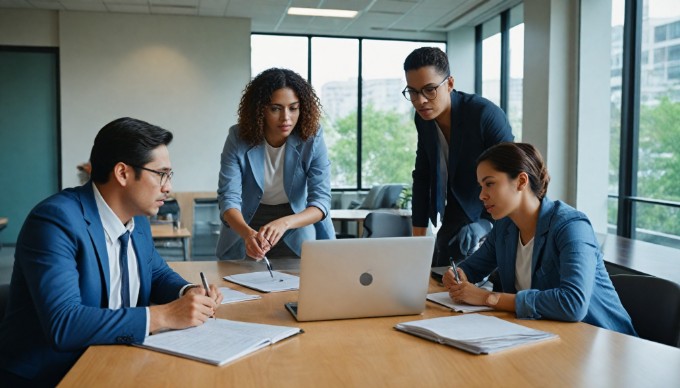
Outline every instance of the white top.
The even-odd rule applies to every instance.
[[[261,201],[262,204],[271,205],[276,205],[290,202],[284,189],[283,174],[283,166],[285,155],[285,144],[278,148],[270,145],[265,141],[264,182],[263,195]]]
[[[435,125],[437,129],[438,138],[439,138],[440,173],[440,179],[442,183],[442,191],[441,195],[444,200],[444,204],[446,205],[448,196],[447,197],[448,181],[448,171],[449,149],[449,145],[446,140],[441,129],[435,120]],[[443,221],[444,214],[440,214],[440,220]]]
[[[525,290],[531,288],[531,275],[532,259],[534,244],[534,237],[525,245],[522,244],[521,237],[518,236],[518,240],[516,257],[515,280],[515,287],[517,291]]]
[[[130,307],[137,307],[140,284],[140,280],[136,255],[132,242],[132,233],[135,226],[133,217],[127,225],[124,225],[108,205],[97,188],[93,183],[94,196],[105,235],[109,266],[110,282],[108,307],[111,309],[118,309],[122,307],[121,292],[121,271],[119,262],[120,244],[119,237],[127,231],[131,232],[128,242],[128,248],[127,253],[128,259]],[[150,313],[148,307],[146,309],[146,333],[149,333]]]

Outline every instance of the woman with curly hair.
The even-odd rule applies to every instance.
[[[237,125],[231,127],[221,156],[218,195],[222,224],[216,252],[218,259],[241,259],[246,256],[259,260],[265,257],[299,257],[304,240],[334,238],[335,234],[329,214],[331,197],[330,176],[330,164],[320,125],[321,105],[311,85],[298,74],[288,69],[272,68],[261,72],[246,86],[239,105]]]

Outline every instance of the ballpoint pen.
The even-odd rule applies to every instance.
[[[269,261],[265,255],[263,258],[273,280],[273,278],[274,278],[272,270],[272,267]]]
[[[209,296],[209,284],[206,277],[203,272],[200,272],[200,276],[202,283],[203,287],[205,291],[206,296]],[[212,317],[215,318],[214,313]]]
[[[454,274],[457,284],[461,284],[459,275],[457,271],[457,267],[452,257],[450,257],[451,268]]]

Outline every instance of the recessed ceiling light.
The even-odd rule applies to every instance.
[[[328,17],[351,18],[355,17],[359,11],[349,10],[326,9],[306,8],[296,7],[292,7],[288,9],[288,15],[314,16]]]

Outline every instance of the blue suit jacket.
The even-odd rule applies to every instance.
[[[92,182],[83,186],[64,190],[38,204],[28,216],[18,237],[6,316],[0,325],[0,367],[15,374],[42,384],[56,384],[88,346],[98,344],[125,344],[142,342],[146,334],[146,312],[144,307],[151,303],[164,304],[176,299],[180,290],[188,282],[170,269],[154,247],[147,217],[136,217],[132,240],[138,262],[140,285],[138,307],[113,310],[108,308],[110,278],[105,236],[93,193]]]
[[[292,210],[297,214],[310,206],[315,206],[323,212],[324,219],[312,225],[288,231],[283,239],[290,249],[300,256],[302,242],[306,240],[321,239],[331,239],[335,237],[335,231],[329,214],[331,199],[330,165],[321,127],[316,135],[304,141],[294,131],[287,139],[284,160],[284,189],[288,197]],[[224,211],[233,208],[239,210],[247,223],[251,221],[260,203],[264,187],[264,168],[265,148],[264,144],[250,146],[238,136],[239,129],[236,125],[231,127],[221,156],[221,166],[218,187],[218,199],[222,221]],[[245,255],[245,247],[239,235],[223,221],[215,255],[221,259],[243,259]]]
[[[468,94],[453,90],[451,94],[451,132],[449,148],[448,183],[453,194],[471,222],[478,221],[484,208],[479,200],[479,187],[476,177],[476,160],[484,150],[497,143],[513,141],[514,137],[509,123],[503,111],[491,102],[474,94]],[[413,173],[412,224],[418,227],[427,227],[429,218],[437,226],[437,212],[444,214],[444,205],[446,198],[442,197],[442,185],[448,184],[440,180],[439,149],[439,139],[434,120],[424,121],[416,112],[414,120],[418,134],[418,141],[415,166]]]
[[[604,266],[603,256],[589,220],[584,214],[561,202],[542,199],[533,247],[531,289],[519,291],[515,290],[515,267],[519,231],[515,224],[507,217],[497,221],[482,247],[460,265],[471,282],[478,282],[497,266],[503,291],[516,294],[515,304],[517,317],[529,319],[551,319],[563,321],[581,321],[622,333],[635,335],[631,320],[621,303]]]

